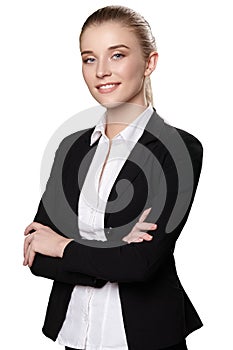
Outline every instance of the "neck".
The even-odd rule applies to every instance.
[[[126,103],[125,103],[109,108],[107,108],[107,116],[106,121],[107,123],[105,131],[106,134],[110,139],[120,132],[124,129],[131,123],[146,109],[147,109],[148,105],[141,105]]]
[[[133,104],[127,103],[123,103],[110,108],[107,107],[107,116],[106,120],[107,124],[114,123],[128,124],[130,123],[138,117],[148,106],[147,104],[143,105]]]

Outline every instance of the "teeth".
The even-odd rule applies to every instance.
[[[117,84],[110,84],[102,86],[101,85],[100,89],[108,89],[113,87]]]

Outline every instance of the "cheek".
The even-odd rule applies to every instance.
[[[82,72],[83,78],[86,84],[87,84],[87,79],[88,81],[87,76],[85,69],[82,69]]]
[[[123,78],[127,79],[130,81],[135,81],[135,80],[139,81],[143,80],[144,76],[144,65],[140,62],[135,62],[134,60],[132,61],[131,61],[121,65],[121,67],[119,67],[119,73],[122,77]]]
[[[82,73],[84,80],[88,87],[92,84],[90,83],[93,82],[93,75],[89,66],[88,68],[83,67],[82,69]]]

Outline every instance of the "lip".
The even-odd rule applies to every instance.
[[[108,82],[106,83],[100,84],[96,86],[97,90],[102,94],[113,92],[115,90],[116,90],[121,83],[119,82]],[[109,87],[108,88],[104,86],[108,86],[109,84]]]

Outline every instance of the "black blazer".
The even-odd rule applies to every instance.
[[[203,150],[201,144],[193,135],[167,124],[154,110],[141,137],[129,155],[116,180],[109,196],[104,219],[107,242],[83,240],[79,233],[77,222],[77,213],[79,194],[87,172],[99,141],[90,146],[90,137],[95,127],[79,131],[63,139],[56,152],[52,170],[34,220],[50,227],[60,234],[75,239],[65,247],[63,258],[54,258],[37,254],[31,268],[32,274],[54,280],[42,332],[55,341],[65,318],[72,291],[75,285],[84,285],[100,288],[108,282],[118,282],[124,324],[129,350],[154,350],[174,345],[196,329],[200,328],[203,324],[180,282],[177,273],[173,254],[176,242],[187,219],[195,194],[201,170]],[[142,212],[149,207],[153,208],[145,221],[157,223],[158,227],[155,231],[146,231],[154,236],[151,241],[127,244],[121,240],[132,228],[138,220]],[[173,220],[168,229],[168,224],[172,216]]]

